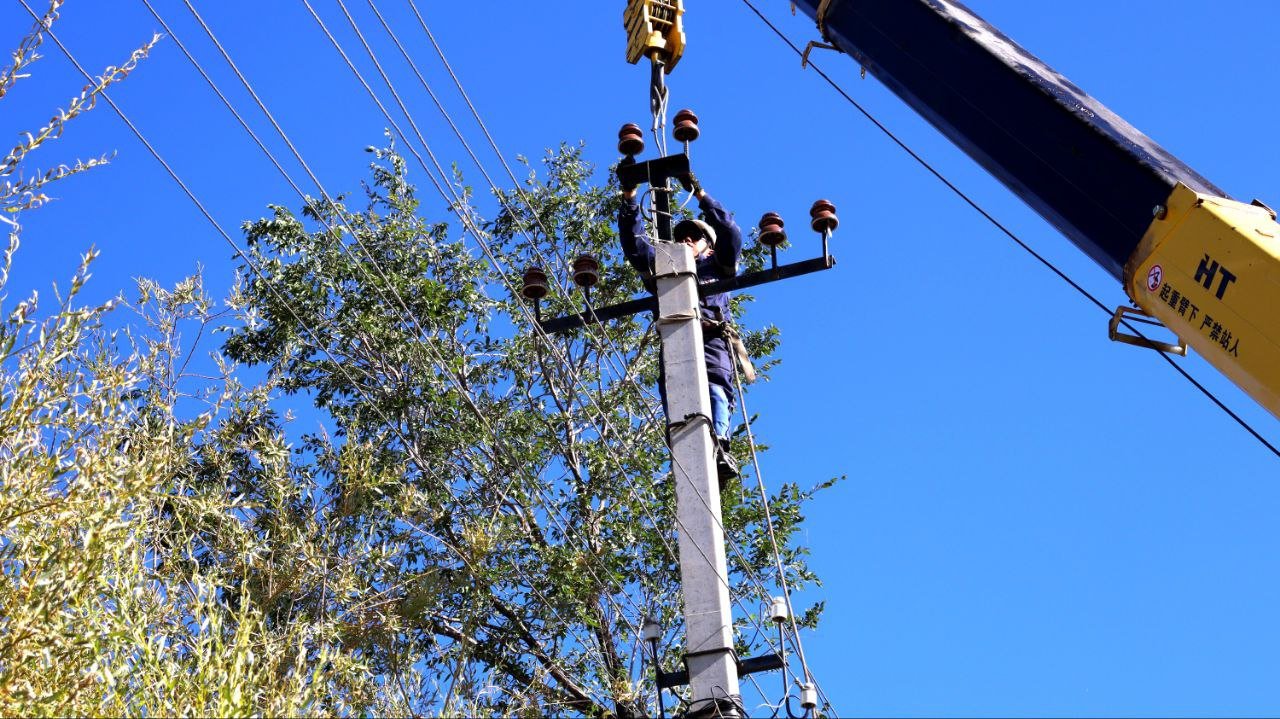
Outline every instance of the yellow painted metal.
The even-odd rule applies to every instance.
[[[1274,214],[1266,208],[1199,193],[1179,183],[1163,206],[1156,208],[1156,216],[1125,267],[1125,288],[1132,300],[1147,313],[1155,317],[1276,416],[1280,417],[1280,230]]]
[[[672,71],[682,55],[685,43],[682,21],[684,10],[683,0],[628,0],[623,22],[628,34],[627,61],[635,65],[642,57],[653,57],[656,52],[664,61],[667,74]]]

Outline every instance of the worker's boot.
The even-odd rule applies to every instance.
[[[717,438],[716,459],[716,465],[720,489],[723,490],[729,479],[739,476],[739,471],[737,463],[729,452],[729,440],[726,438]]]

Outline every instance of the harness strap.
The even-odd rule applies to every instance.
[[[751,358],[739,334],[735,325],[727,321],[715,321],[702,319],[704,330],[713,330],[726,339],[732,348],[741,368],[743,378],[747,384],[754,383],[757,377]]]

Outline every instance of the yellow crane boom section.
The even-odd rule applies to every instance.
[[[1280,324],[1277,320],[1280,303],[1280,226],[1273,211],[1259,204],[1248,204],[1196,192],[1179,182],[1145,234],[1125,267],[1125,289],[1141,309],[1159,320],[1273,414],[1280,417]]]

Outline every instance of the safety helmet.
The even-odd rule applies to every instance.
[[[716,239],[716,234],[712,227],[707,223],[701,220],[695,219],[685,219],[678,223],[673,229],[673,239],[678,241],[683,237],[687,235],[692,236],[696,233],[705,237],[709,245],[714,244]]]

